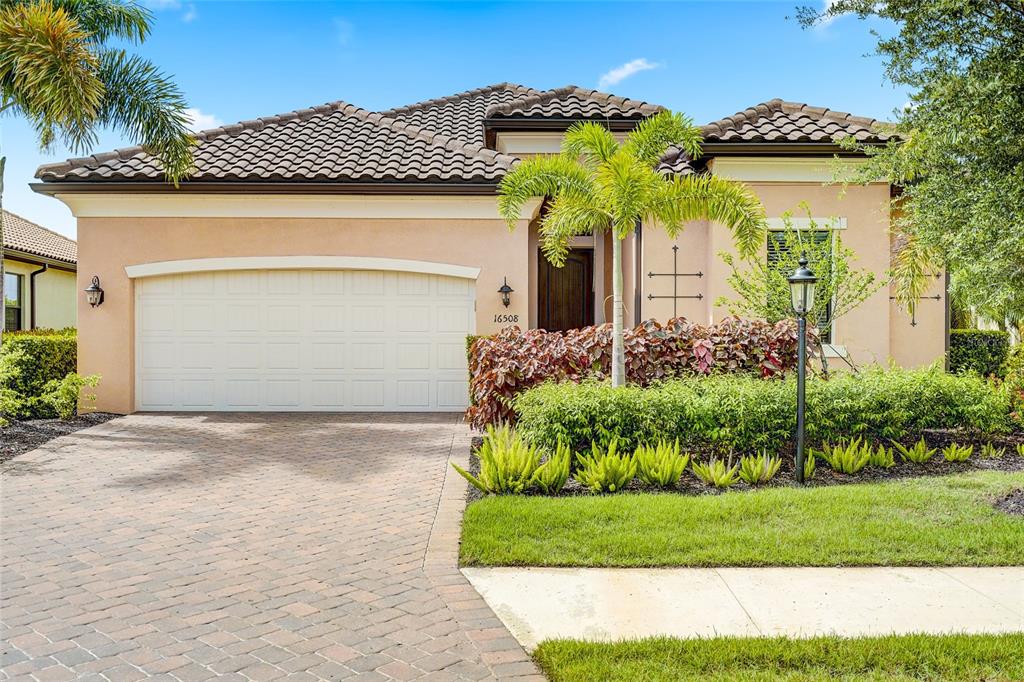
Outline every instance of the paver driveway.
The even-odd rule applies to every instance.
[[[152,676],[192,681],[222,675],[229,679],[504,679],[538,674],[527,656],[456,569],[458,522],[464,488],[459,477],[446,474],[448,456],[467,452],[469,434],[454,415],[132,415],[64,437],[8,463],[2,477],[2,609],[3,673],[8,678],[130,680]]]

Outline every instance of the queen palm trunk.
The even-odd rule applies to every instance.
[[[617,234],[612,234],[613,270],[613,332],[611,376],[613,387],[625,386],[624,329],[623,282],[622,257],[622,241]]]

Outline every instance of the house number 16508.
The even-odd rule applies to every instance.
[[[494,323],[516,323],[520,320],[518,314],[494,314]]]

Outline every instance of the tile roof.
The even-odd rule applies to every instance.
[[[196,133],[195,170],[190,181],[349,182],[493,182],[501,178],[516,160],[483,147],[364,110],[342,101],[254,120]],[[163,180],[160,162],[138,146],[39,167],[36,177],[45,181],[100,180]]]
[[[664,111],[663,107],[594,90],[571,85],[542,92],[535,92],[520,98],[490,106],[486,113],[486,118],[553,118],[576,119],[639,119]]]
[[[889,125],[882,121],[800,103],[774,99],[703,126],[704,142],[799,142],[832,142],[836,139],[851,136],[862,142],[886,142],[892,135],[884,129]]]
[[[3,248],[71,263],[77,263],[77,243],[73,240],[29,221],[22,217],[7,210],[3,210]]]
[[[525,96],[538,94],[537,90],[521,85],[504,82],[439,98],[424,101],[380,112],[383,115],[468,142],[483,142],[482,124],[489,108],[517,100]]]

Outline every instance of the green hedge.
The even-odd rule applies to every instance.
[[[955,329],[950,331],[950,344],[949,359],[950,371],[954,373],[973,371],[983,376],[996,375],[1002,377],[1010,346],[1008,332],[993,330]]]
[[[74,329],[59,330],[38,330],[5,333],[0,351],[0,361],[4,366],[3,370],[4,384],[1,388],[8,397],[3,403],[8,416],[19,418],[47,418],[57,416],[52,405],[41,399],[46,383],[52,380],[60,380],[77,370],[77,338]]]
[[[642,442],[679,439],[686,448],[712,448],[721,452],[752,453],[764,448],[778,450],[792,443],[796,419],[795,379],[767,380],[740,375],[718,375],[710,377],[678,379],[646,388],[628,386],[614,390],[607,383],[547,384],[527,391],[516,400],[517,430],[532,442],[552,449],[561,438],[576,450],[586,448],[590,442],[619,437],[622,447],[631,448]],[[927,428],[966,427],[990,434],[1008,429],[1009,407],[1007,394],[977,376],[952,376],[936,368],[909,371],[872,369],[856,374],[840,374],[829,380],[809,379],[807,391],[807,431],[810,442],[834,441],[859,435],[875,440],[914,438]]]

